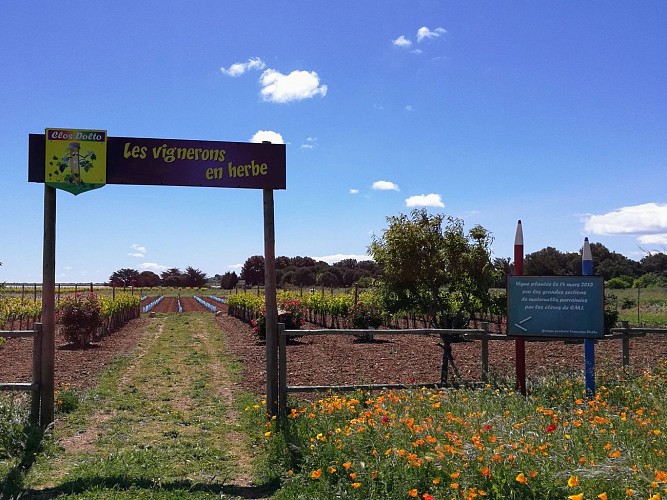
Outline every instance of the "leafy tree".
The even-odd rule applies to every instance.
[[[336,287],[338,284],[338,280],[337,276],[333,273],[329,271],[319,273],[316,277],[317,284],[326,287]]]
[[[135,286],[139,277],[139,273],[137,270],[128,268],[123,268],[112,273],[109,279],[110,286],[124,287]]]
[[[290,266],[291,264],[291,259],[288,257],[284,256],[280,256],[276,258],[276,269],[279,270],[284,269]]]
[[[594,270],[594,274],[603,276],[605,280],[610,280],[622,276],[638,277],[641,271],[641,267],[638,262],[628,258],[621,254],[611,251],[604,245],[600,243],[591,243],[590,247],[593,260]]]
[[[658,252],[656,253],[649,253],[641,259],[640,263],[643,273],[650,273],[667,278],[667,253]]]
[[[264,284],[265,260],[263,256],[259,255],[255,255],[247,259],[242,268],[240,275],[240,279],[246,280],[246,284],[252,286]]]
[[[220,279],[220,285],[222,289],[229,290],[235,288],[237,284],[239,279],[235,272],[226,272]]]
[[[365,260],[363,261],[359,261],[356,267],[361,270],[365,270],[371,273],[372,276],[376,277],[380,275],[381,271],[379,265],[375,261],[371,260]]]
[[[288,285],[292,285],[296,281],[295,276],[295,268],[288,267],[287,269],[283,270],[277,270],[277,284],[279,284],[283,287],[287,287]]]
[[[161,278],[163,286],[175,287],[179,287],[184,286],[185,279],[184,281],[183,273],[177,268],[171,268],[161,273]]]
[[[290,265],[298,268],[301,267],[313,267],[316,265],[316,261],[310,257],[306,257],[296,256],[291,259]]]
[[[528,276],[575,276],[581,274],[581,254],[573,252],[562,252],[553,247],[547,247],[534,253],[528,254],[524,257],[524,274]]]
[[[160,285],[161,281],[159,276],[155,273],[151,271],[143,271],[137,276],[136,286],[141,287],[156,287]]]
[[[490,247],[492,238],[489,232],[481,226],[475,226],[466,235],[462,220],[442,215],[430,215],[423,209],[412,211],[410,217],[403,214],[386,218],[389,225],[381,237],[373,237],[369,252],[382,271],[379,290],[384,310],[389,313],[404,311],[413,311],[420,315],[434,327],[443,329],[462,328],[467,326],[474,312],[489,306],[491,302],[489,289],[495,281],[495,271],[490,259]],[[451,353],[451,338],[444,333],[441,337],[444,347],[441,374],[441,381],[446,383],[449,360],[453,361]]]
[[[205,286],[208,279],[206,273],[203,272],[190,266],[186,268],[183,278],[184,278],[184,286],[193,287],[200,287]]]
[[[514,265],[509,257],[498,257],[493,259],[493,266],[497,274],[497,280],[495,284],[495,288],[505,288],[506,284],[506,277],[512,274],[514,269]]]
[[[314,267],[298,267],[294,273],[293,284],[300,287],[305,287],[312,286],[316,284],[316,276]]]

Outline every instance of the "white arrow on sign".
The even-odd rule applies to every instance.
[[[526,332],[528,331],[527,329],[522,326],[522,324],[532,319],[532,316],[530,316],[517,323],[515,323],[515,326]]]

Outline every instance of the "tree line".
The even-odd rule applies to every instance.
[[[323,261],[317,261],[310,257],[291,257],[281,256],[276,258],[276,285],[286,288],[290,286],[299,287],[323,286],[328,287],[350,287],[355,284],[368,285],[381,274],[379,265],[372,260],[357,261],[356,259],[345,259],[331,265]],[[227,273],[221,277],[221,284],[223,288],[233,288],[239,280],[243,280],[247,286],[264,285],[265,260],[263,256],[256,255],[247,259],[242,268],[238,277],[233,273]]]
[[[667,286],[667,254],[662,252],[648,252],[641,260],[637,261],[610,250],[604,245],[600,243],[591,243],[591,251],[593,258],[593,274],[604,277],[608,287],[613,288],[624,288],[658,286],[663,287]],[[581,252],[562,252],[553,247],[548,247],[524,256],[524,275],[533,276],[573,276],[581,274]],[[499,274],[498,287],[504,287],[504,278],[513,272],[513,264],[510,258],[497,258],[492,261]]]
[[[124,287],[155,287],[159,286],[176,287],[202,287],[206,285],[208,281],[207,274],[190,266],[183,271],[177,268],[171,268],[164,271],[159,275],[151,271],[146,271],[140,272],[134,269],[128,268],[123,268],[112,273],[108,282],[109,286]]]
[[[323,286],[348,288],[356,284],[366,288],[382,277],[382,267],[374,260],[345,259],[333,264],[307,257],[298,256],[294,257],[281,256],[276,258],[276,284],[282,288]],[[246,286],[264,286],[265,259],[260,254],[247,258],[239,273],[228,272],[210,277],[198,269],[189,266],[183,271],[172,267],[159,275],[151,271],[140,271],[125,268],[114,272],[109,279],[109,285],[121,287],[151,287],[160,286],[183,287],[202,287],[212,282],[224,289],[233,289],[241,282]],[[647,253],[641,260],[637,261],[610,250],[602,243],[590,243],[593,257],[594,274],[603,276],[609,288],[627,288],[632,287],[667,286],[667,254],[662,252]],[[533,252],[524,256],[524,274],[536,276],[573,276],[581,274],[581,252],[562,252],[552,246]],[[499,257],[491,260],[495,275],[494,288],[504,288],[506,275],[512,275],[514,264],[510,258]],[[408,239],[416,237],[408,234],[401,237]],[[417,220],[410,220],[414,226]]]
[[[357,283],[368,287],[372,280],[380,276],[380,268],[373,260],[361,261],[354,259],[344,259],[332,265],[309,257],[293,257],[281,256],[276,258],[276,283],[282,287],[309,287],[314,286],[339,287],[350,287]],[[187,267],[184,272],[177,268],[170,268],[159,275],[151,271],[140,272],[130,268],[123,268],[112,273],[108,281],[109,286],[126,287],[154,287],[159,286],[182,287],[202,287],[212,282],[224,289],[233,289],[241,282],[246,286],[264,286],[265,261],[263,256],[255,255],[246,260],[239,274],[235,272],[227,272],[222,275],[217,274],[210,278],[205,273],[192,267]]]

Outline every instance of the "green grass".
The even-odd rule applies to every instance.
[[[41,491],[60,498],[184,498],[235,498],[245,493],[244,489],[230,483],[241,474],[249,474],[250,439],[241,432],[236,420],[239,410],[228,389],[238,377],[241,368],[227,354],[224,340],[213,316],[207,313],[195,313],[184,315],[159,315],[151,324],[136,353],[118,360],[102,378],[97,388],[81,397],[77,407],[57,422],[51,447],[37,456],[35,463],[18,478],[4,477],[2,487],[5,495],[30,497]],[[17,463],[17,458],[7,462],[6,472]]]
[[[638,289],[615,290],[607,290],[607,297],[612,296],[615,303],[619,311],[619,321],[628,321],[631,326],[643,326],[667,328],[667,289],[663,288],[646,288]]]

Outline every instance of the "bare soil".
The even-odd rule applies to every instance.
[[[359,383],[431,383],[439,381],[442,353],[439,337],[418,335],[377,335],[374,341],[363,342],[351,336],[302,336],[289,343],[287,349],[287,379],[289,385],[343,385]],[[132,321],[119,330],[82,349],[69,345],[60,335],[56,336],[55,384],[58,389],[66,385],[84,389],[93,385],[99,373],[110,365],[115,357],[133,351],[151,318],[143,313],[141,318]],[[215,319],[226,339],[229,353],[243,364],[242,388],[262,396],[266,392],[265,345],[253,332],[251,326],[226,314],[226,306],[215,303],[221,312]],[[527,377],[536,377],[559,371],[583,370],[584,357],[582,343],[551,342],[526,342]],[[29,382],[31,378],[31,361],[32,339],[13,339],[6,341],[0,348],[0,382]],[[631,340],[630,361],[633,369],[648,368],[667,359],[667,335],[649,335]],[[453,343],[453,353],[459,376],[453,380],[473,382],[481,381],[481,342]],[[491,341],[488,349],[492,377],[513,380],[515,371],[515,346],[513,341]],[[597,368],[621,369],[622,364],[622,346],[620,340],[598,341],[595,352]],[[192,298],[180,298],[183,312],[211,312]],[[178,312],[177,298],[164,298],[153,310],[157,312]],[[303,329],[317,329],[315,325],[306,324]]]

